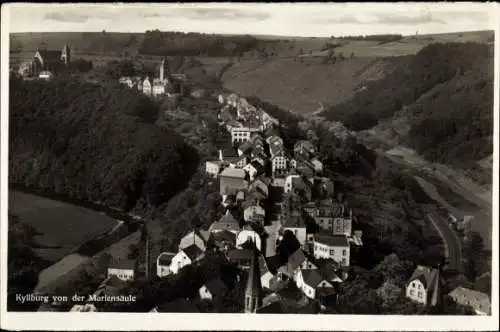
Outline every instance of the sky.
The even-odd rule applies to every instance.
[[[152,30],[233,34],[274,35],[279,36],[310,36],[323,37],[349,35],[392,34],[412,35],[416,33],[423,34],[485,30],[494,30],[497,23],[498,12],[495,4],[453,3],[388,3],[384,4],[358,3],[305,3],[279,4],[255,3],[249,4],[211,3],[187,4],[83,4],[10,4],[10,32],[88,32],[105,30],[109,32],[141,32]]]

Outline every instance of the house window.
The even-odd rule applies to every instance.
[[[422,292],[419,291],[418,294],[418,298],[421,299],[422,297]]]
[[[332,257],[335,253],[335,250],[334,249],[330,249],[330,254]]]
[[[347,251],[345,248],[343,251],[343,256],[346,256],[347,255]]]
[[[412,288],[410,291],[410,295],[413,296],[415,295],[415,292]]]

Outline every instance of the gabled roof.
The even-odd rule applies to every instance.
[[[218,232],[212,233],[211,236],[211,240],[215,242],[215,243],[224,242],[231,242],[235,243],[236,241],[236,234],[230,231],[224,229]]]
[[[313,288],[316,288],[321,282],[325,280],[318,272],[317,270],[313,269],[303,269],[301,271],[304,282],[305,283],[309,286]]]
[[[409,283],[414,280],[420,280],[424,286],[426,288],[427,288],[432,285],[432,283],[437,274],[437,270],[433,268],[425,266],[419,265],[414,271],[408,282]]]
[[[167,252],[163,252],[158,256],[157,261],[160,265],[167,266],[168,266],[171,264],[172,258],[176,255],[175,253]]]
[[[297,249],[293,254],[289,256],[286,264],[282,266],[279,267],[278,270],[285,274],[289,276],[291,276],[296,269],[300,267],[300,265],[308,258],[306,258],[302,249]]]
[[[336,264],[330,261],[326,261],[319,269],[320,274],[327,280],[333,282],[341,282],[342,280],[337,274],[336,272],[337,268]]]
[[[295,268],[298,267],[307,259],[302,249],[297,249],[288,259],[288,263]]]
[[[490,314],[491,308],[491,303],[490,296],[484,293],[463,287],[456,287],[451,293],[450,291],[449,296],[453,298],[455,302],[465,306],[470,306],[475,310]]]
[[[239,221],[238,221],[230,210],[227,210],[225,214],[219,219],[218,223],[229,224],[235,224],[239,226]]]
[[[349,247],[348,238],[342,235],[332,235],[321,233],[314,235],[314,241],[320,243],[331,246],[342,247]]]
[[[249,152],[253,147],[251,142],[250,141],[246,141],[242,143],[238,146],[238,149],[244,154]]]
[[[233,168],[229,167],[225,169],[220,173],[220,177],[235,178],[240,179],[244,179],[245,177],[245,171],[241,169]]]
[[[112,259],[110,263],[109,264],[109,268],[112,269],[119,269],[134,270],[136,265],[136,264],[135,260],[123,259]]]
[[[203,253],[203,252],[197,245],[193,244],[181,250],[193,261],[200,257]]]
[[[265,258],[267,267],[272,274],[275,274],[278,269],[281,265],[281,258],[279,255],[276,255],[268,257]]]

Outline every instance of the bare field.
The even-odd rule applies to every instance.
[[[103,214],[80,207],[53,200],[47,199],[34,195],[13,191],[9,191],[9,211],[18,216],[22,221],[35,228],[37,232],[35,238],[39,247],[35,249],[38,255],[42,258],[52,262],[57,261],[73,250],[82,243],[105,233],[113,228],[117,222],[113,219]]]

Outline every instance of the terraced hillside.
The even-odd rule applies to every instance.
[[[386,67],[391,61],[387,59],[365,58],[348,59],[331,64],[322,64],[320,58],[309,58],[302,62],[287,58],[281,58],[266,60],[243,60],[234,64],[226,70],[222,78],[224,86],[228,89],[247,96],[254,95],[265,101],[279,106],[284,109],[303,114],[310,113],[317,111],[323,106],[332,105],[348,99],[368,81],[383,77]]]

